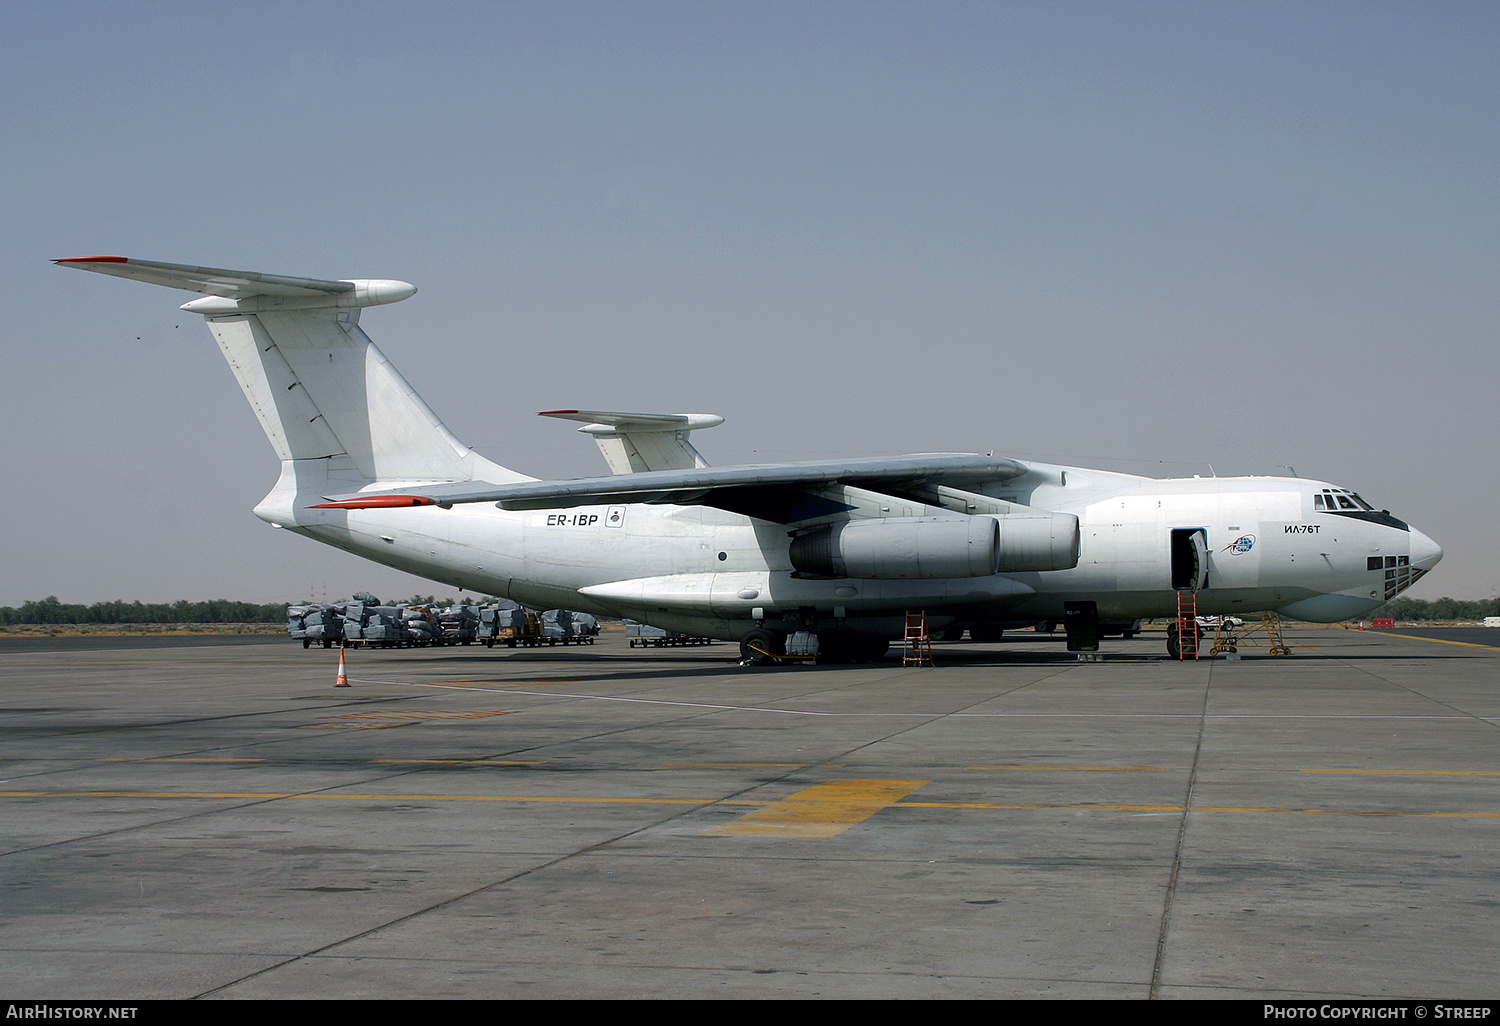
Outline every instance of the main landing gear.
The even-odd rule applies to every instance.
[[[874,662],[884,658],[890,647],[889,640],[879,636],[843,630],[827,630],[819,632],[798,632],[790,636],[786,633],[765,628],[756,628],[740,641],[741,666],[763,666],[781,663],[847,663]]]
[[[756,629],[747,634],[740,642],[740,649],[742,665],[751,666],[773,665],[785,652],[785,634],[764,629]]]
[[[1166,648],[1169,658],[1176,660],[1182,658],[1183,647],[1178,621],[1170,621],[1167,627],[1167,637]],[[1189,650],[1196,655],[1197,650],[1196,639],[1203,639],[1204,633],[1201,627],[1196,627],[1194,642],[1189,646]]]

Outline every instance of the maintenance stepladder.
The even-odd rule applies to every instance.
[[[1191,659],[1196,661],[1199,657],[1199,630],[1196,612],[1196,594],[1193,590],[1184,588],[1177,591],[1177,615],[1175,620],[1168,628],[1168,655],[1181,660]]]
[[[927,614],[923,611],[919,612],[908,611],[906,615],[904,636],[903,665],[919,665],[934,666]]]

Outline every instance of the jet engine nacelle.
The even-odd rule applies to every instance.
[[[793,538],[789,554],[794,569],[801,574],[824,577],[898,580],[983,577],[1001,572],[1067,569],[1076,565],[1079,551],[1079,522],[1073,514],[1053,514],[1037,516],[969,516],[854,520],[820,527]]]

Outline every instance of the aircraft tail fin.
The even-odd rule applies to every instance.
[[[201,293],[207,297],[184,304],[183,310],[202,314],[284,466],[282,492],[290,470],[300,494],[317,481],[337,481],[315,487],[348,491],[367,485],[484,480],[506,482],[531,480],[481,457],[456,439],[359,327],[360,309],[407,299],[417,290],[405,282],[382,280],[329,281],[110,257],[59,259],[58,264]]]

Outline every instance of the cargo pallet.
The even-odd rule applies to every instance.
[[[680,635],[654,637],[632,637],[628,639],[630,647],[661,647],[697,646],[713,644],[713,638]]]

